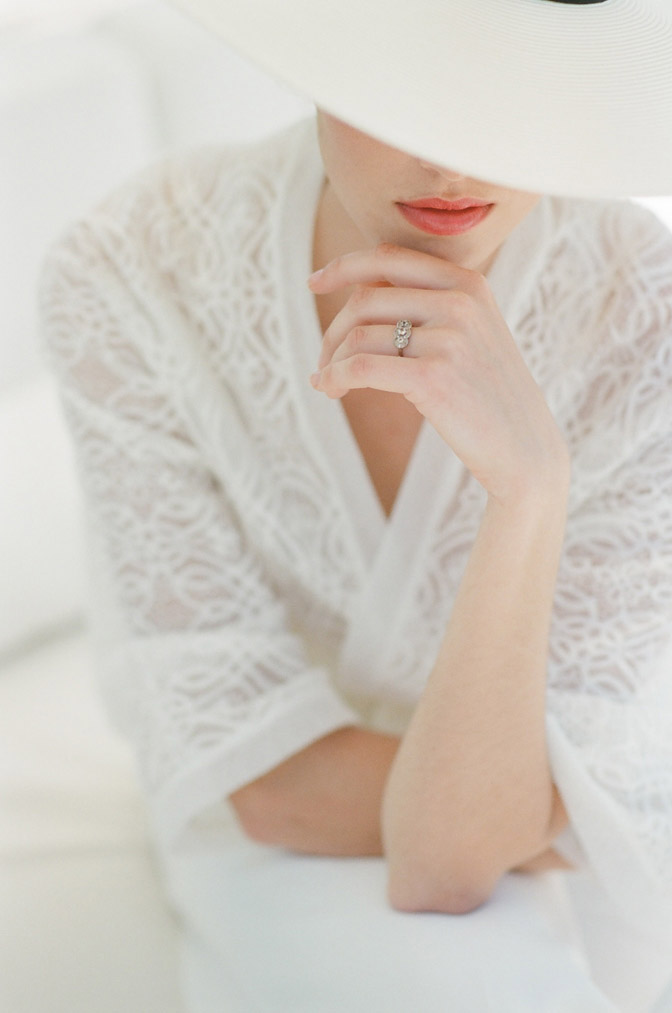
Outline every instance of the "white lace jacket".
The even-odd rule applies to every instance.
[[[225,795],[336,727],[355,722],[401,732],[431,668],[484,505],[483,490],[425,422],[391,517],[385,517],[340,403],[325,398],[309,385],[321,338],[314,300],[307,287],[314,215],[323,175],[312,119],[243,149],[209,146],[164,157],[127,182],[58,238],[46,255],[39,291],[43,338],[61,386],[85,492],[92,560],[92,612],[106,700],[119,727],[133,741],[158,832],[168,842],[197,831]],[[557,588],[548,667],[548,745],[553,773],[572,820],[557,847],[595,876],[628,918],[664,934],[672,917],[672,239],[653,213],[628,202],[544,198],[504,244],[488,277],[502,311],[572,450],[573,480],[566,540]]]

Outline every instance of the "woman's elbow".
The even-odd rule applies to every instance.
[[[490,898],[497,880],[478,875],[469,869],[463,872],[450,868],[428,867],[417,861],[406,863],[390,863],[388,867],[387,894],[390,905],[396,910],[406,912],[439,912],[457,915],[466,914],[482,906]]]
[[[239,823],[246,836],[256,843],[272,846],[278,844],[278,819],[273,799],[271,793],[263,782],[258,781],[247,785],[230,795],[229,798]]]

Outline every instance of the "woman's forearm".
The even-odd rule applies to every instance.
[[[383,854],[380,813],[384,789],[400,739],[358,727],[348,727],[336,731],[316,741],[258,779],[235,792],[231,799],[240,821],[249,835],[260,842],[308,854],[350,856],[379,856]],[[552,849],[547,849],[518,868],[522,872],[531,872],[549,868],[569,868],[568,864]],[[563,818],[556,831],[560,831],[567,821],[563,811]]]
[[[503,872],[523,865],[546,851],[567,820],[551,779],[545,736],[545,704],[548,637],[554,587],[564,531],[568,477],[560,470],[558,481],[548,494],[532,494],[506,506],[490,499],[474,544],[435,666],[391,769],[383,802],[383,837],[390,868],[390,898],[397,907],[414,909],[460,910],[474,907],[486,897]]]
[[[396,737],[357,727],[345,727],[329,734],[292,756],[265,775],[236,792],[230,797],[239,819],[247,834],[259,842],[311,854],[351,856],[382,855],[380,811],[384,788],[400,740]]]
[[[554,586],[563,537],[568,481],[561,468],[551,496],[533,494],[507,506],[490,500],[469,559],[438,658],[409,727],[402,740],[357,727],[344,728],[323,737],[231,797],[243,827],[255,840],[301,852],[336,855],[376,855],[384,852],[390,861],[390,897],[397,907],[466,911],[485,898],[500,875],[508,869],[528,871],[568,865],[550,846],[567,822],[567,814],[551,778],[545,740],[545,706],[547,645]]]

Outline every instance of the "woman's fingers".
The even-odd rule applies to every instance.
[[[469,298],[463,291],[425,290],[416,288],[372,287],[362,286],[356,290],[334,318],[324,335],[317,368],[321,368],[329,362],[347,335],[357,328],[367,325],[387,324],[391,347],[393,340],[395,323],[401,319],[409,319],[416,328],[423,325],[441,322],[448,325],[451,314],[461,313],[463,301]]]
[[[333,355],[328,358],[323,365],[332,364],[362,353],[399,357],[399,350],[394,343],[395,326],[387,323],[380,325],[358,325],[351,330],[335,349]],[[414,327],[409,343],[403,350],[403,356],[407,358],[416,358],[430,353],[436,349],[438,343],[446,341],[446,329],[423,327]]]
[[[427,295],[431,294],[418,289],[383,288],[362,286],[357,288],[346,303],[334,317],[324,334],[318,365],[320,369],[329,362],[342,342],[353,329],[366,325],[388,324],[391,345],[392,345],[395,322],[400,319],[410,319],[416,327],[425,322],[428,315]]]
[[[398,319],[409,319],[415,325],[469,325],[474,303],[483,300],[488,290],[487,281],[478,273],[458,266],[449,261],[420,251],[381,243],[377,248],[349,253],[333,260],[320,272],[311,276],[308,283],[314,292],[323,294],[344,287],[355,286],[355,290],[331,323],[324,336],[318,367],[326,365],[345,336],[357,326],[388,323],[393,326]]]
[[[476,272],[463,268],[437,256],[387,243],[382,243],[372,249],[357,251],[338,257],[308,279],[309,286],[314,292],[325,293],[347,285],[386,282],[393,286],[443,289],[456,287],[469,288],[471,278],[481,278]]]
[[[375,389],[402,394],[408,397],[416,389],[416,374],[420,364],[420,360],[397,355],[393,356],[383,355],[373,352],[359,352],[346,358],[332,362],[310,378],[315,389],[323,392],[332,398],[340,398],[350,390],[370,387]]]

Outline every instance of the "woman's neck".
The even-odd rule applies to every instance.
[[[316,214],[313,242],[313,269],[317,270],[336,257],[355,250],[364,248],[369,245],[341,204],[329,181],[325,179]]]
[[[335,258],[354,251],[367,248],[370,244],[358,229],[343,207],[328,180],[325,180],[316,213],[313,238],[313,253],[312,270],[318,270]],[[323,332],[354,291],[352,285],[331,293],[315,296],[316,305]]]

